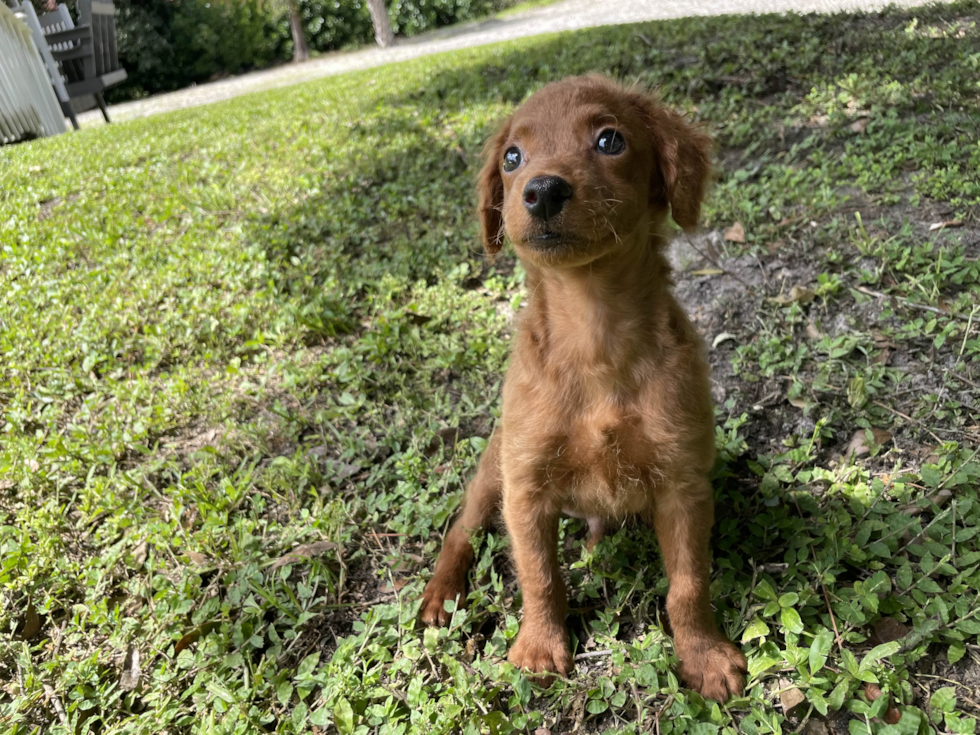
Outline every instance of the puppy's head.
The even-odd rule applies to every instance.
[[[670,211],[675,222],[687,231],[695,228],[710,173],[711,140],[707,135],[649,97],[596,75],[569,78],[542,88],[501,125],[484,150],[485,162],[478,180],[479,206],[484,246],[491,255],[501,250],[505,232],[522,258],[545,265],[577,265],[587,263],[619,247],[640,228],[647,228]]]

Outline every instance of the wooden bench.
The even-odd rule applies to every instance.
[[[36,17],[53,59],[59,67],[62,85],[54,84],[60,98],[62,92],[58,87],[62,87],[67,98],[61,98],[62,106],[77,130],[78,125],[74,113],[98,106],[108,124],[110,121],[102,91],[127,79],[126,71],[119,65],[115,36],[115,6],[104,0],[78,0],[79,24],[75,26],[65,4],[58,5],[56,10]]]

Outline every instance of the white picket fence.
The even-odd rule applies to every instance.
[[[0,0],[0,144],[9,143],[31,136],[42,137],[65,132],[65,118],[29,29],[4,2]]]

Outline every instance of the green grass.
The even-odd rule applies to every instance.
[[[879,735],[976,731],[980,674],[979,337],[980,5],[962,4],[859,16],[690,19],[544,37],[426,59],[0,150],[0,602],[0,729],[5,733],[294,733],[552,732],[765,733],[830,730]],[[666,584],[652,534],[629,524],[587,554],[577,520],[561,528],[578,668],[570,680],[540,691],[504,661],[519,622],[520,596],[500,531],[481,538],[468,604],[446,631],[417,626],[418,595],[496,416],[512,311],[521,301],[522,270],[508,256],[489,266],[478,251],[472,184],[482,143],[497,121],[536,88],[564,75],[594,70],[660,87],[664,99],[705,121],[719,141],[719,180],[704,214],[708,233],[742,222],[746,244],[704,239],[714,263],[678,276],[679,288],[710,344],[718,398],[717,522],[712,590],[720,621],[751,661],[747,695],[721,707],[679,687],[662,609]],[[890,698],[902,717],[896,726],[881,723]],[[805,701],[785,712],[779,697],[799,693]],[[931,231],[930,224],[953,219],[965,226]],[[868,681],[888,694],[869,703]],[[846,448],[868,430],[858,457]]]

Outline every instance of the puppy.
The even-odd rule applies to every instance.
[[[526,269],[528,304],[520,317],[503,392],[503,412],[423,594],[422,620],[429,624],[447,624],[444,600],[465,600],[466,574],[473,557],[469,533],[486,525],[501,506],[523,594],[523,622],[508,660],[532,672],[566,674],[574,667],[565,620],[566,593],[556,553],[560,514],[587,519],[591,545],[601,538],[604,524],[633,514],[655,528],[670,584],[667,604],[682,680],[705,696],[721,701],[743,692],[746,658],[716,628],[709,598],[709,535],[713,520],[713,496],[707,476],[714,460],[714,426],[708,368],[700,338],[670,291],[670,269],[664,254],[667,213],[685,230],[695,229],[710,173],[711,139],[680,116],[644,95],[596,75],[565,79],[539,90],[506,121],[488,143],[478,186],[483,242],[490,256],[500,251],[506,233]]]

